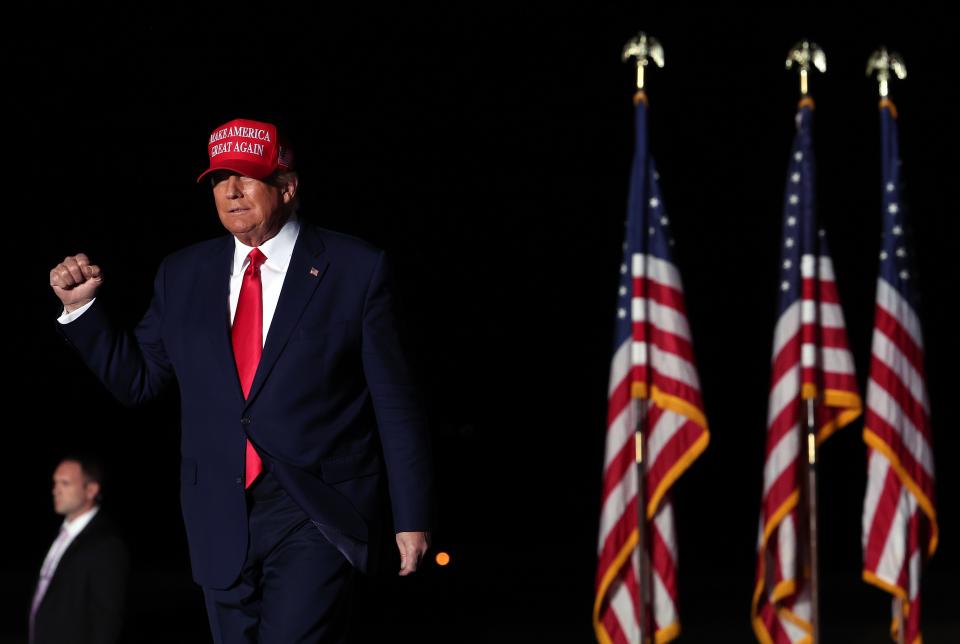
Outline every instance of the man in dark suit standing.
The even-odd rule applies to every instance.
[[[99,507],[102,478],[101,469],[95,461],[80,456],[64,458],[53,474],[53,499],[56,513],[65,517],[64,521],[43,562],[31,605],[29,629],[31,644],[112,644],[120,640],[130,559],[125,545]]]
[[[302,223],[296,214],[298,180],[290,150],[271,123],[238,119],[214,129],[208,143],[209,167],[197,181],[209,175],[219,219],[230,235],[193,245],[164,259],[157,273],[152,304],[134,333],[114,327],[95,298],[104,275],[84,254],[67,257],[50,272],[51,285],[65,307],[59,329],[110,391],[123,403],[137,404],[154,397],[163,387],[176,381],[180,390],[182,431],[181,500],[195,580],[203,587],[211,629],[216,643],[343,642],[346,636],[346,606],[353,571],[370,569],[381,525],[379,492],[384,474],[388,485],[402,576],[416,570],[428,546],[431,517],[432,475],[428,442],[413,385],[398,339],[389,270],[382,252],[359,240]]]

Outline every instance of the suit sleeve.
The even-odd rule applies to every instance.
[[[117,400],[126,405],[133,406],[153,399],[173,378],[173,370],[161,337],[165,295],[165,269],[162,263],[155,280],[153,298],[149,308],[133,333],[116,327],[104,312],[98,298],[82,316],[67,324],[57,324],[59,331],[80,354],[84,361]]]
[[[395,316],[392,286],[385,257],[381,251],[367,291],[363,315],[362,358],[365,377],[371,394],[386,465],[395,532],[431,530],[433,506],[433,476],[430,444],[424,418],[417,397],[416,388],[402,350]]]
[[[95,568],[87,578],[86,600],[91,630],[90,644],[114,644],[121,639],[129,573],[129,558],[125,545],[118,537],[111,536],[97,546],[94,558]]]

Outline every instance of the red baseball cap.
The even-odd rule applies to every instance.
[[[290,170],[293,166],[293,155],[288,145],[280,137],[274,124],[245,119],[234,119],[214,129],[209,138],[208,151],[210,162],[210,167],[197,178],[198,182],[210,173],[220,170],[228,170],[257,179],[264,179],[279,169]]]

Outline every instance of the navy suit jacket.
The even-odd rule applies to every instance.
[[[357,569],[367,570],[379,528],[381,476],[387,477],[395,531],[428,531],[431,521],[432,477],[428,439],[409,370],[400,350],[388,270],[382,252],[357,239],[302,223],[248,399],[243,398],[231,346],[228,296],[235,241],[230,235],[193,245],[164,259],[157,273],[152,303],[133,334],[112,325],[97,301],[74,322],[59,326],[63,334],[117,399],[132,406],[150,399],[175,380],[179,384],[182,428],[181,501],[195,581],[211,588],[226,588],[238,578],[247,550],[247,507],[243,480],[245,441],[249,438],[287,492]]]

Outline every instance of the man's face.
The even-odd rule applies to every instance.
[[[258,246],[275,235],[285,223],[287,216],[287,210],[284,206],[292,200],[292,194],[284,188],[228,171],[221,171],[212,174],[214,200],[222,225],[243,243],[249,246]]]
[[[52,490],[55,512],[64,516],[69,520],[91,508],[99,490],[99,484],[86,481],[79,463],[75,461],[62,461],[53,474],[53,486]]]

